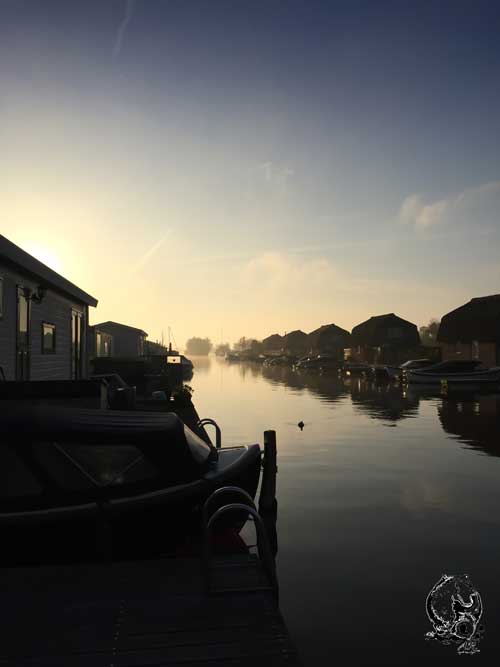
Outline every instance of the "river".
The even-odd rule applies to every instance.
[[[194,358],[193,401],[201,417],[212,417],[221,425],[223,446],[263,441],[263,430],[276,429],[278,446],[278,570],[281,610],[305,665],[340,664],[364,665],[421,664],[423,660],[440,665],[457,660],[456,648],[423,638],[432,627],[425,610],[426,595],[443,574],[467,574],[483,600],[485,633],[475,658],[491,664],[499,645],[495,632],[500,623],[500,395],[473,393],[441,395],[439,389],[429,395],[355,378],[343,381],[334,375],[300,374],[288,368],[267,368],[253,363],[230,363],[216,357]],[[302,431],[297,425],[302,420],[305,425]]]

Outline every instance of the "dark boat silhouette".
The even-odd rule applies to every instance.
[[[27,550],[43,550],[43,544],[48,538],[61,550],[71,538],[82,542],[82,535],[95,533],[96,526],[109,528],[115,542],[134,552],[142,545],[156,543],[155,550],[171,537],[185,531],[197,521],[200,507],[209,495],[218,487],[228,485],[241,487],[255,498],[261,466],[260,446],[255,445],[218,449],[206,443],[194,433],[173,413],[114,411],[19,405],[8,402],[1,407],[0,420],[3,435],[0,447],[0,522],[5,548],[0,559],[13,547],[18,557]]]

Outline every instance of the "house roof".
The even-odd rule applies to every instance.
[[[104,330],[107,328],[111,328],[118,327],[143,336],[147,337],[149,335],[141,329],[112,321],[104,322],[92,325],[96,329],[100,329]]]
[[[385,315],[374,316],[354,327],[351,334],[351,344],[354,346],[360,346],[364,345],[373,346],[380,346],[389,343],[403,345],[418,345],[420,340],[417,328],[415,324],[401,318],[393,313],[383,314]],[[405,334],[400,338],[390,338],[387,330],[391,328],[404,328]]]
[[[350,337],[349,331],[343,329],[332,323],[332,324],[323,325],[317,329],[308,334],[308,341],[313,347],[318,345],[320,341],[326,342],[327,341],[332,342],[337,340],[343,343],[349,341]]]
[[[307,341],[307,334],[300,330],[295,330],[288,333],[283,337],[283,341],[287,346],[302,345]]]
[[[437,337],[438,342],[446,343],[479,341],[484,342],[500,342],[500,294],[473,298],[467,303],[444,315],[441,321]]]
[[[91,306],[96,307],[98,302],[94,297],[85,292],[75,285],[23,250],[0,234],[0,259],[11,265],[46,286],[50,287],[67,295],[79,302]]]
[[[277,346],[281,347],[283,339],[283,337],[277,333],[264,338],[262,342],[264,346],[270,346],[271,348]]]

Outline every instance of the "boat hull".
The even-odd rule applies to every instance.
[[[479,371],[467,373],[432,373],[421,371],[410,371],[405,374],[406,381],[410,384],[415,384],[438,385],[444,382],[463,385],[496,384],[500,384],[500,368],[496,368],[483,371]]]

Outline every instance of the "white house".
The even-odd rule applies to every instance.
[[[97,300],[27,253],[0,234],[0,379],[12,380],[60,380],[86,378],[88,369],[87,346],[88,324],[88,308],[97,306]]]

